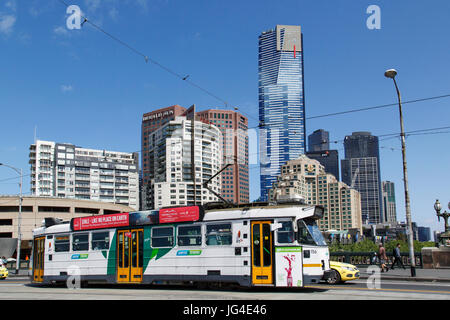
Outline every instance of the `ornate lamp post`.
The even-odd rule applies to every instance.
[[[441,233],[439,239],[440,237],[440,244],[447,247],[450,247],[450,229],[448,223],[448,219],[450,215],[450,213],[446,211],[442,213],[440,212],[442,208],[442,207],[438,199],[437,199],[434,205],[434,208],[436,212],[437,218],[438,216],[438,221],[440,221],[440,217],[443,217],[445,222],[445,229],[444,233]],[[450,208],[450,201],[448,204],[449,210]]]

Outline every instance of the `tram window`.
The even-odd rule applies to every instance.
[[[174,228],[172,227],[163,227],[159,228],[154,227],[156,228],[152,228],[151,243],[151,247],[155,248],[168,247],[173,247],[173,236]]]
[[[298,239],[299,243],[304,244],[308,244],[315,245],[314,239],[313,239],[306,226],[302,220],[298,220]]]
[[[84,233],[82,234],[75,234],[73,235],[72,250],[75,251],[87,251],[89,248],[89,235],[88,233]]]
[[[207,225],[206,240],[206,244],[209,245],[231,245],[232,243],[232,234],[231,223],[227,223],[223,224],[213,224]]]
[[[95,232],[97,233],[92,233],[92,240],[91,245],[93,250],[102,250],[109,249],[109,232]]]
[[[55,252],[68,252],[70,248],[70,240],[69,235],[62,235],[60,236],[55,236]]]
[[[294,233],[293,226],[291,221],[281,221],[278,223],[282,223],[282,227],[277,230],[277,239],[278,243],[292,243],[294,240]]]
[[[199,226],[184,226],[182,227],[178,227],[178,246],[199,246],[202,244],[202,240],[201,227]]]

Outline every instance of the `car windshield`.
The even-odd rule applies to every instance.
[[[304,244],[309,244],[323,246],[327,245],[315,221],[310,219],[304,220],[298,220],[298,239],[299,243]]]

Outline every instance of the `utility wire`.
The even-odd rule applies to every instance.
[[[217,95],[188,79],[189,75],[182,75],[163,65],[137,49],[102,28],[85,17],[81,16],[83,19],[82,25],[87,22],[88,23],[99,31],[106,35],[123,46],[127,48],[136,54],[144,58],[145,62],[149,61],[167,72],[184,81],[223,103],[229,109],[228,102]],[[308,117],[304,118],[307,120],[352,113],[383,108],[399,105],[396,103],[392,103],[370,107],[366,107],[344,111]],[[402,104],[414,103],[443,98],[450,97],[450,93],[445,95],[418,99],[406,101]],[[248,117],[258,121],[260,120],[252,116],[235,107],[240,112]],[[67,8],[69,5],[63,0],[57,0]],[[260,123],[257,127],[261,127],[266,125]]]
[[[387,104],[376,106],[370,107],[366,107],[344,111],[332,113],[321,115],[306,117],[306,120],[319,118],[332,116],[350,113],[358,112],[376,109],[384,108],[394,106],[398,106],[398,103],[390,103],[392,104]],[[431,97],[412,100],[402,102],[402,104],[404,104],[420,102],[437,99],[445,98],[450,97],[450,93],[445,95]]]
[[[398,106],[398,103],[392,103],[390,104],[386,104],[377,106],[352,109],[344,111],[313,116],[307,117],[304,119],[307,120],[333,116],[346,114],[371,110],[389,107]],[[405,104],[421,102],[431,100],[446,98],[450,97],[450,94],[443,95],[416,99],[402,102],[402,104]],[[273,125],[285,124],[285,121],[273,122],[266,125],[262,120],[259,125],[254,127],[249,127],[249,129],[254,128],[259,128],[268,126]],[[288,117],[288,119],[295,120],[303,120],[298,117]]]
[[[19,179],[21,176],[20,175],[16,177],[7,178],[0,180],[0,182],[12,180],[17,179]],[[32,174],[26,174],[22,175],[22,177],[32,176],[30,175]]]
[[[81,16],[83,19],[82,26],[86,22],[121,45],[127,48],[136,54],[144,58],[146,63],[149,61],[174,76],[186,82],[223,103],[227,109],[228,107],[228,102],[218,96],[210,91],[200,86],[187,78],[191,75],[184,76],[163,65],[137,49],[102,28],[85,17]],[[399,103],[393,103],[376,106],[367,107],[320,115],[306,117],[305,120],[308,120],[339,115],[383,108],[397,106]],[[449,93],[444,95],[436,96],[412,100],[404,101],[403,104],[406,104],[420,102],[450,97]],[[254,117],[241,111],[238,107],[234,107],[248,117],[254,119],[259,122],[259,125],[255,127],[249,127],[249,129],[265,127],[266,125]],[[63,0],[57,0],[67,8],[69,5]],[[302,118],[294,117],[290,117],[288,118],[300,120]],[[430,130],[437,130],[435,129],[426,129],[423,131]],[[270,123],[270,125],[278,124],[276,123]],[[397,134],[388,134],[392,136]],[[280,122],[281,124],[286,122]],[[446,130],[449,127],[445,127]],[[378,136],[382,137],[383,135]],[[142,151],[135,151],[140,152]]]
[[[186,82],[214,98],[220,101],[228,108],[228,102],[217,95],[188,79],[189,75],[182,75],[169,68],[158,62],[129,44],[110,33],[85,17],[81,16],[82,20],[83,20],[82,24],[87,23],[96,29],[136,54],[144,58],[145,62],[150,62],[157,66],[176,77]],[[62,0],[57,0],[68,8],[69,6],[66,2]],[[244,114],[245,113],[240,110],[239,111]],[[246,114],[249,117],[254,118],[247,114]]]

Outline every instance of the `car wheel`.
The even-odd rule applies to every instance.
[[[326,279],[327,283],[330,284],[336,284],[340,282],[341,280],[340,274],[335,270],[331,270],[330,276]]]

